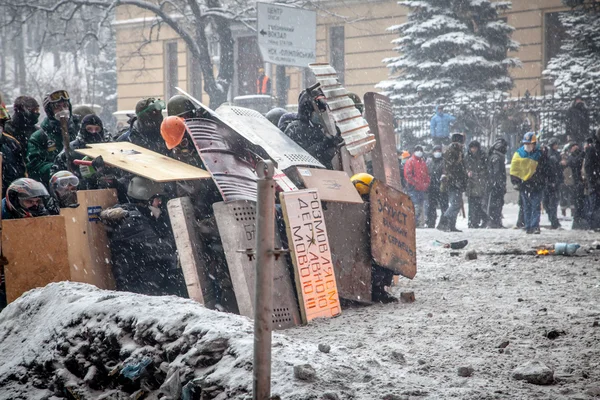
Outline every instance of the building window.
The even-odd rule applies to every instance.
[[[191,95],[197,99],[202,102],[202,76],[200,64],[190,51],[188,51],[188,55],[187,70],[188,74],[187,78],[188,82],[188,88]]]
[[[559,18],[560,12],[552,12],[550,13],[546,13],[544,17],[544,68],[546,68],[548,63],[551,59],[559,54],[561,45],[568,35],[567,35],[565,27],[561,23]]]
[[[178,86],[178,47],[177,42],[166,42],[165,47],[165,55],[164,59],[165,67],[165,99],[167,100],[177,93],[175,87]]]
[[[329,56],[330,64],[337,72],[340,81],[343,85],[345,81],[345,35],[344,26],[329,27],[329,38],[330,52]]]

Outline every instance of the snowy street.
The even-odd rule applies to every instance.
[[[527,235],[513,228],[447,234],[432,230],[417,230],[418,274],[412,282],[402,278],[392,292],[414,291],[416,302],[345,309],[340,317],[274,333],[273,342],[272,393],[282,399],[545,399],[585,399],[600,395],[600,261],[600,249],[590,252],[591,243],[600,238],[596,233],[542,230],[542,235]],[[192,301],[170,297],[152,297],[102,291],[85,284],[61,283],[30,292],[4,310],[0,317],[0,399],[46,399],[66,388],[84,398],[126,399],[133,390],[108,372],[150,357],[153,362],[148,371],[153,378],[144,380],[150,394],[182,398],[180,383],[196,377],[207,399],[251,399],[252,325],[246,318],[204,309]],[[539,361],[550,369],[551,385],[543,386],[513,379],[512,370],[530,361]],[[576,257],[513,255],[539,245],[578,241],[582,246]],[[465,239],[471,241],[465,249],[457,251],[434,246],[433,241]],[[514,220],[515,206],[507,205],[505,225]],[[465,261],[466,251],[477,250],[477,260]],[[308,369],[294,372],[294,367],[309,363]],[[459,228],[467,222],[459,217]],[[512,255],[490,255],[504,252]]]

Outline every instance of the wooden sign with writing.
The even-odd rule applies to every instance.
[[[305,323],[316,318],[325,317],[332,317],[341,314],[341,309],[335,276],[323,212],[317,190],[313,189],[280,193],[281,200],[288,238],[288,242],[294,266],[296,287],[298,294],[302,319]]]
[[[296,168],[297,176],[306,188],[313,188],[318,190],[320,200],[325,201],[333,201],[337,202],[363,204],[363,201],[352,183],[350,178],[346,172],[342,171],[336,171],[323,169],[301,168]]]
[[[375,181],[370,190],[371,240],[371,254],[376,263],[410,279],[416,275],[416,239],[414,206],[409,196],[379,181]]]

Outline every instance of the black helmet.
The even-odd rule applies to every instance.
[[[162,196],[166,195],[165,187],[163,183],[156,182],[142,177],[137,176],[132,178],[130,182],[128,187],[127,196],[134,199],[147,201],[156,196]]]
[[[349,91],[348,96],[355,104],[355,106],[359,111],[362,114],[364,110],[364,104],[363,104],[361,99],[357,94],[350,92]]]
[[[9,211],[17,215],[21,218],[30,217],[34,217],[48,215],[48,211],[45,207],[44,202],[49,196],[48,192],[44,186],[41,183],[29,178],[21,178],[12,182],[8,188],[6,194],[6,204]],[[40,198],[41,202],[26,208],[23,201],[28,200],[35,199]]]
[[[196,108],[191,100],[186,97],[182,95],[175,95],[170,98],[167,104],[167,112],[168,116],[179,116],[184,118],[189,117],[193,117],[196,110]],[[190,114],[189,116],[186,114]]]
[[[102,120],[97,116],[93,114],[85,115],[81,121],[81,125],[79,133],[79,137],[82,139],[85,144],[101,143],[104,142],[104,133]],[[88,131],[88,126],[99,126],[100,130],[97,132],[92,132]]]
[[[283,116],[288,111],[283,108],[277,107],[276,107],[267,112],[265,116],[273,125],[278,126],[279,121],[282,115]]]
[[[72,106],[70,100],[69,93],[65,90],[57,90],[50,93],[45,96],[43,100],[43,104],[44,110],[47,116],[54,119],[54,113],[51,106],[53,103],[57,103],[63,101],[67,102],[70,114],[72,116]]]
[[[150,123],[151,124],[156,124],[156,122],[159,126],[163,119],[162,112],[165,108],[165,104],[163,100],[154,98],[147,98],[139,101],[136,105],[135,113],[139,121],[144,124]]]

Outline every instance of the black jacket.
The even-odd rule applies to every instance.
[[[567,161],[567,165],[572,171],[573,181],[575,186],[579,186],[583,185],[582,171],[584,160],[584,154],[581,150],[577,150],[568,155]]]
[[[430,180],[430,184],[428,190],[430,192],[440,192],[441,178],[444,174],[444,158],[437,158],[431,157],[427,162],[427,167],[429,172]]]
[[[0,150],[3,156],[2,171],[2,199],[5,196],[8,186],[16,179],[25,177],[26,172],[25,155],[25,151],[21,144],[13,137],[3,132],[0,136]]]
[[[568,109],[566,116],[566,134],[574,141],[580,144],[589,136],[590,130],[590,123],[589,110],[583,102],[575,103]]]
[[[170,152],[167,148],[163,139],[160,133],[160,125],[152,126],[142,126],[138,119],[133,119],[129,130],[118,138],[117,141],[127,141],[163,155],[168,156]]]
[[[449,187],[463,191],[466,189],[467,181],[467,174],[464,162],[463,150],[463,146],[457,143],[452,143],[446,150],[443,156],[445,164],[445,172],[448,179],[448,187]]]
[[[505,160],[506,154],[498,150],[499,149],[492,148],[489,153],[488,166],[488,175],[489,189],[496,193],[506,193],[506,185],[507,177],[506,173]]]
[[[313,125],[307,120],[301,119],[293,121],[289,124],[285,131],[286,135],[319,161],[328,169],[332,169],[332,160],[335,154],[337,140],[326,136],[320,127]]]
[[[548,152],[548,172],[547,170],[548,185],[553,188],[558,189],[563,182],[564,178],[563,169],[560,163],[562,159],[559,151],[554,150],[550,148]]]
[[[585,155],[585,173],[588,183],[588,187],[591,193],[592,192],[600,193],[600,138],[595,138],[594,143],[586,150]]]
[[[23,149],[27,149],[27,144],[30,137],[33,133],[40,128],[35,124],[27,124],[20,113],[15,113],[13,119],[6,122],[4,130],[9,134],[19,141]]]
[[[465,157],[465,167],[468,173],[472,174],[467,181],[467,195],[474,197],[485,197],[487,186],[487,172],[488,174],[487,158],[483,150],[479,149],[475,154],[468,151]]]

